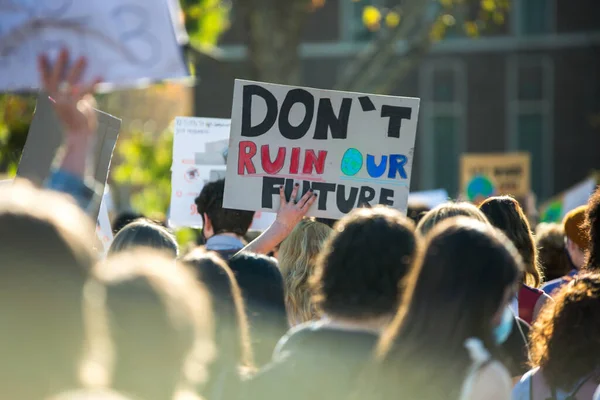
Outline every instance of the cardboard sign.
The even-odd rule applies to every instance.
[[[409,190],[419,106],[419,99],[330,91],[236,80],[233,101],[231,133],[224,203],[226,208],[261,211],[276,211],[279,206],[279,187],[284,185],[288,198],[296,182],[301,188],[299,196],[311,189],[319,196],[308,215],[338,219],[357,207],[382,204],[406,211]]]
[[[17,171],[17,176],[31,181],[39,187],[49,177],[51,165],[58,149],[62,145],[63,135],[62,128],[55,114],[52,103],[46,94],[42,93],[38,97],[35,111]],[[95,154],[94,176],[96,181],[102,185],[106,183],[113,153],[120,129],[121,120],[100,111],[96,110],[98,118],[98,127]],[[99,209],[92,212],[92,217],[98,214]]]
[[[67,47],[73,57],[84,56],[88,58],[87,78],[102,76],[105,82],[118,85],[133,85],[141,79],[150,80],[184,77],[188,75],[176,37],[176,30],[172,23],[178,10],[164,0],[88,0],[84,1],[64,0],[5,0],[0,7],[0,91],[39,88],[40,84],[36,58],[40,53],[47,53],[54,60],[61,47]]]
[[[461,190],[467,200],[477,204],[491,196],[500,195],[527,196],[530,192],[530,155],[526,153],[500,153],[496,154],[466,154],[461,157]]]
[[[226,162],[228,155],[230,124],[230,119],[221,119],[186,117],[176,117],[174,129],[171,202],[169,214],[169,225],[173,227],[187,227],[202,228],[202,219],[196,209],[195,200],[206,183],[220,179],[225,178]],[[256,213],[251,229],[258,230],[264,230],[274,221],[275,215],[271,213]]]

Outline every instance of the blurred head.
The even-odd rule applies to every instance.
[[[184,261],[194,269],[200,282],[207,288],[211,296],[216,331],[215,338],[215,344],[218,350],[217,361],[210,366],[218,375],[218,368],[224,368],[233,370],[242,369],[243,374],[254,369],[254,365],[250,339],[249,327],[244,303],[241,291],[233,273],[225,261],[213,253],[198,248],[185,257]]]
[[[331,318],[356,322],[381,321],[386,324],[396,311],[401,294],[399,283],[410,268],[417,249],[417,240],[414,233],[414,224],[395,209],[377,206],[369,209],[355,209],[338,222],[333,233],[326,242],[317,262],[314,275],[310,279],[312,289],[315,294],[313,299],[318,309]]]
[[[425,236],[439,223],[449,218],[461,216],[472,218],[484,223],[488,222],[486,218],[479,209],[470,203],[462,202],[456,203],[449,202],[442,204],[427,212],[421,219],[416,230],[420,235]]]
[[[541,223],[537,226],[536,233],[536,245],[539,250],[539,262],[542,269],[544,277],[548,281],[562,277],[570,272],[571,267],[567,257],[565,246],[565,238],[563,226],[556,223]]]
[[[531,366],[536,367],[541,367],[546,380],[563,389],[570,389],[582,378],[600,368],[600,274],[596,273],[578,275],[555,295],[553,304],[548,304],[542,311],[535,322],[531,336]]]
[[[523,261],[525,269],[524,283],[532,287],[539,287],[543,277],[538,262],[537,248],[528,221],[519,204],[514,198],[507,196],[487,198],[479,207],[491,224],[502,231],[513,243],[519,252]]]
[[[125,211],[120,213],[116,216],[112,222],[113,233],[116,234],[127,225],[139,219],[143,219],[144,215],[136,212],[130,211]]]
[[[39,190],[25,183],[16,182],[11,186],[0,189],[0,310],[2,317],[2,328],[0,332],[0,353],[2,357],[0,372],[4,382],[0,388],[0,398],[22,399],[44,398],[76,385],[78,364],[83,350],[84,334],[81,303],[84,285],[93,262],[94,226],[84,213],[67,197],[57,193]]]
[[[432,209],[428,205],[421,203],[413,203],[409,202],[408,204],[407,215],[415,224],[419,224],[420,220]]]
[[[138,220],[129,224],[119,231],[119,233],[115,236],[107,254],[112,255],[140,247],[146,247],[165,252],[174,258],[178,256],[179,250],[177,242],[174,236],[164,227],[149,220]]]
[[[332,229],[326,225],[310,219],[303,219],[282,243],[278,254],[279,266],[283,276],[285,287],[285,303],[291,326],[320,318],[312,300],[312,294],[308,282],[314,271],[317,257],[321,250]]]
[[[589,234],[589,244],[588,251],[586,255],[585,267],[590,270],[600,272],[600,188],[597,188],[588,201],[586,217],[585,222],[585,226]]]
[[[566,240],[566,249],[573,264],[577,269],[581,269],[585,264],[585,254],[589,246],[589,236],[588,231],[585,225],[585,217],[587,209],[587,206],[582,206],[573,210],[566,214],[563,220],[563,224]]]
[[[241,237],[245,236],[251,225],[254,217],[254,211],[247,211],[227,209],[223,208],[223,204],[225,183],[224,178],[216,181],[207,183],[202,189],[201,194],[194,200],[199,214],[203,220],[203,235],[207,239],[215,235],[226,233],[234,234]]]
[[[377,353],[392,370],[408,398],[428,399],[433,398],[457,398],[467,369],[471,362],[464,342],[469,338],[479,338],[488,349],[495,347],[493,329],[499,325],[507,305],[516,291],[522,268],[519,255],[507,238],[493,227],[471,218],[459,217],[442,222],[431,231],[425,242],[424,251],[404,281],[405,295],[393,321],[384,332],[377,347]]]
[[[84,380],[91,385],[110,385],[117,390],[144,399],[171,399],[177,391],[196,386],[205,380],[208,364],[214,356],[212,313],[209,296],[206,290],[196,279],[192,271],[163,254],[149,249],[141,248],[136,250],[115,255],[100,263],[94,269],[94,279],[86,285],[85,308],[89,334],[88,358],[83,372]]]

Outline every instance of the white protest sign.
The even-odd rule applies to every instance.
[[[188,75],[177,40],[172,18],[174,12],[166,0],[2,0],[0,4],[0,91],[39,88],[40,84],[36,58],[40,53],[46,53],[54,60],[60,48],[67,47],[73,57],[85,56],[88,60],[86,78],[101,76],[107,83],[119,85],[133,85],[141,79],[145,81],[184,77]]]
[[[596,179],[592,177],[571,188],[564,193],[563,202],[562,215],[563,217],[570,211],[580,206],[587,204],[589,198],[596,188]]]
[[[112,242],[113,238],[112,228],[110,223],[108,211],[106,203],[103,197],[103,200],[101,204],[97,222],[97,226],[96,231],[98,239],[102,242],[104,248],[104,252],[107,252]]]
[[[169,216],[169,225],[175,227],[202,227],[202,217],[196,212],[195,199],[200,193],[205,183],[217,180],[225,177],[226,163],[228,152],[230,124],[230,119],[220,119],[189,117],[177,117],[174,126],[171,202]],[[256,213],[251,229],[256,230],[263,230],[272,224],[275,219],[275,214],[269,213]]]
[[[438,190],[433,190],[417,192],[412,192],[409,194],[408,203],[421,203],[426,205],[430,208],[434,208],[448,201],[449,197],[448,192],[444,189],[436,189]]]
[[[301,194],[311,189],[319,196],[308,215],[338,219],[355,208],[367,205],[383,204],[406,212],[420,99],[321,90],[235,80],[231,130],[224,203],[226,208],[262,211],[273,211],[279,208],[279,186],[284,185],[288,198],[295,183],[300,183]]]

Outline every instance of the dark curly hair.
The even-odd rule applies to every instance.
[[[582,378],[600,368],[600,274],[596,273],[580,274],[561,289],[554,297],[555,303],[544,308],[538,317],[530,335],[531,343],[531,367],[540,367],[547,381],[559,388],[569,390]]]
[[[326,314],[342,318],[361,319],[375,318],[393,315],[398,305],[401,294],[399,283],[409,270],[417,250],[417,239],[414,232],[414,223],[399,212],[390,208],[378,206],[368,209],[364,208],[356,209],[336,223],[334,232],[326,242],[316,264],[315,271],[310,283],[314,296],[314,304]]]
[[[586,257],[586,269],[600,272],[600,188],[597,188],[589,199],[586,214],[585,225],[589,232],[590,241]]]
[[[538,260],[538,253],[534,238],[527,218],[518,202],[513,198],[509,196],[499,196],[486,199],[479,207],[491,224],[502,231],[514,244],[521,256],[525,267],[524,283],[535,288],[539,287],[543,279]]]
[[[225,184],[225,180],[221,179],[216,181],[207,183],[203,188],[200,194],[195,200],[197,210],[204,222],[204,214],[206,213],[212,224],[215,235],[223,233],[233,233],[239,236],[244,236],[248,231],[252,223],[254,216],[254,211],[246,211],[229,209],[223,208],[223,204]]]

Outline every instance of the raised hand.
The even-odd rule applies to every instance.
[[[290,201],[287,201],[285,194],[284,187],[280,186],[280,206],[277,214],[276,221],[291,232],[296,225],[301,221],[317,198],[317,195],[313,193],[312,189],[306,192],[302,198],[297,203],[295,200],[298,194],[299,184],[295,184],[290,197]]]

